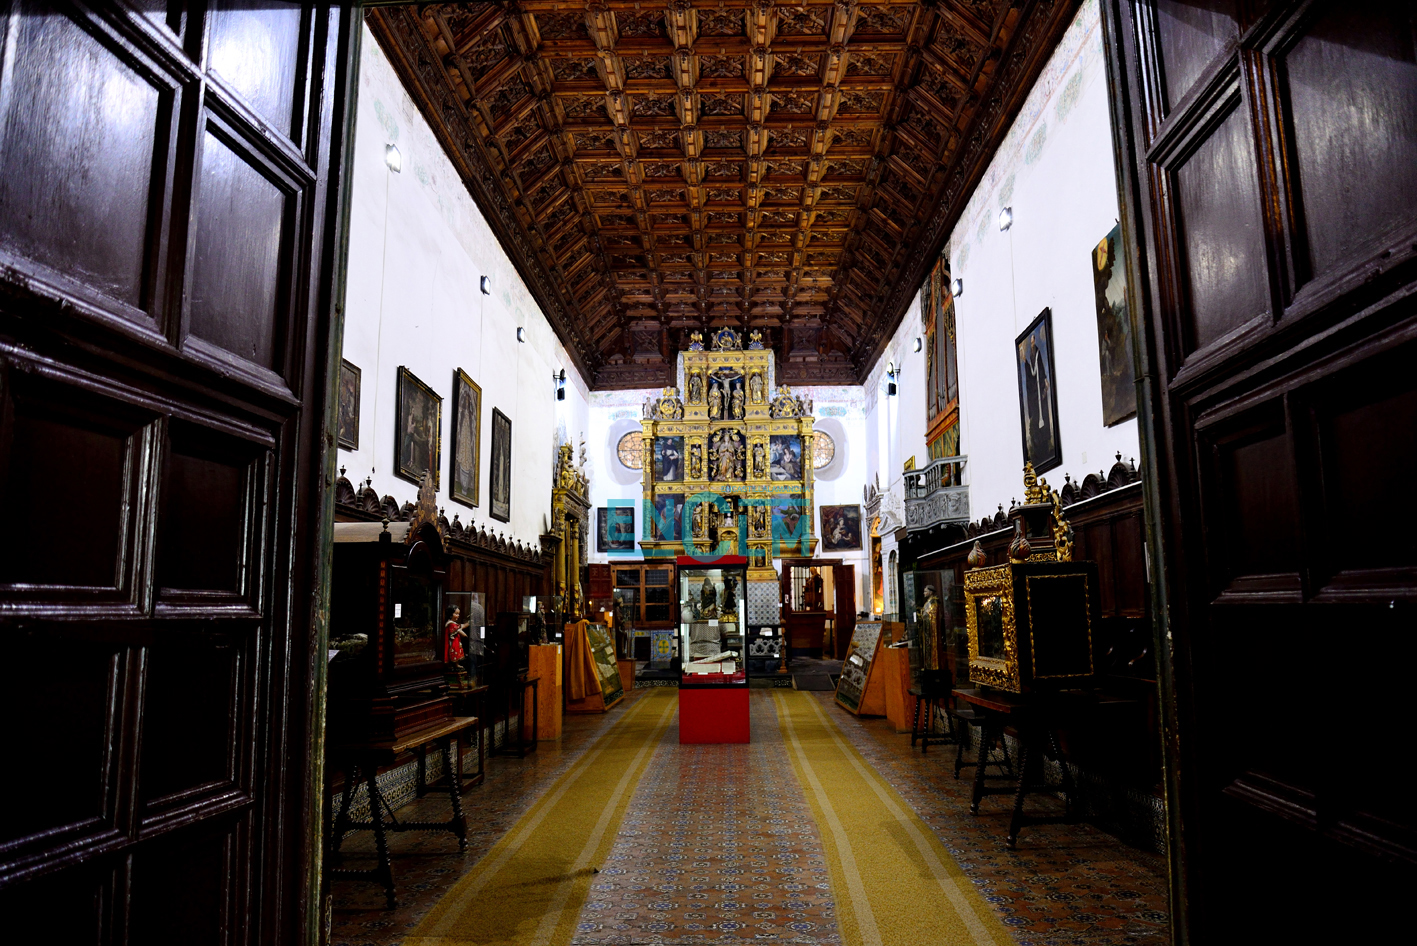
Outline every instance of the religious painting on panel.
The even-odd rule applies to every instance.
[[[666,540],[679,540],[682,536],[683,494],[661,494],[654,497],[654,519],[652,526],[655,533],[654,538]]]
[[[1103,415],[1104,425],[1109,427],[1135,416],[1137,410],[1134,369],[1132,360],[1130,315],[1128,307],[1125,262],[1121,258],[1120,224],[1117,224],[1095,247],[1092,254],[1099,350]]]
[[[683,480],[683,437],[678,436],[655,437],[653,445],[654,459],[654,477],[656,482],[678,482]]]
[[[1058,423],[1057,396],[1050,309],[1046,308],[1015,341],[1016,350],[1023,452],[1025,461],[1031,462],[1036,473],[1043,473],[1060,465],[1062,455]]]
[[[441,397],[405,367],[398,367],[396,413],[398,434],[395,439],[395,471],[397,475],[416,483],[421,483],[424,472],[430,473],[435,490],[439,487],[440,473],[441,426]]]
[[[450,471],[450,495],[455,501],[474,507],[479,503],[480,415],[482,391],[464,370],[455,369],[453,394],[454,400],[454,415],[452,452],[452,467]]]
[[[797,480],[802,479],[802,453],[801,438],[796,435],[771,435],[769,448],[770,456],[769,468],[771,479],[776,481]]]
[[[634,518],[633,507],[628,505],[597,507],[597,551],[601,553],[633,551],[635,543],[634,538]]]
[[[339,394],[337,428],[337,444],[351,450],[357,450],[359,445],[359,433],[361,370],[346,360],[342,360],[339,373]]]
[[[859,503],[850,505],[825,505],[821,507],[821,533],[823,549],[828,552],[860,550],[862,546],[861,509]]]
[[[489,514],[494,518],[507,523],[510,519],[511,454],[512,444],[510,419],[494,406],[492,413],[492,429],[490,475],[490,503]]]
[[[801,537],[806,527],[804,520],[806,512],[802,497],[798,495],[776,497],[771,511],[772,519],[771,526],[774,539],[793,540]]]

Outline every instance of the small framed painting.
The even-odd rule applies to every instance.
[[[1120,224],[1116,224],[1093,250],[1093,272],[1097,319],[1104,426],[1113,426],[1135,416],[1137,411],[1135,380],[1131,347],[1131,326],[1128,304],[1125,260],[1118,258],[1121,251]]]
[[[434,488],[438,488],[440,480],[441,414],[441,397],[405,367],[398,367],[396,413],[398,428],[395,440],[395,474],[420,485],[424,474],[430,472]]]
[[[597,551],[603,553],[634,551],[635,542],[634,519],[634,509],[631,504],[597,508]]]
[[[341,447],[352,450],[357,450],[359,446],[359,434],[361,370],[347,360],[341,360],[338,383],[337,443]]]
[[[824,551],[843,551],[858,550],[862,548],[861,508],[859,504],[851,505],[825,505],[820,507],[821,523],[821,540]]]
[[[1041,474],[1060,465],[1062,455],[1058,424],[1057,394],[1050,309],[1046,308],[1016,340],[1016,348],[1023,454],[1025,461],[1032,463],[1035,473]]]
[[[490,474],[490,498],[489,513],[492,518],[505,522],[510,521],[510,504],[512,428],[510,418],[494,407],[492,411],[492,428]]]
[[[452,499],[465,505],[476,507],[479,502],[480,419],[482,393],[480,387],[459,367],[454,374],[453,393],[452,462],[450,472],[450,495]]]

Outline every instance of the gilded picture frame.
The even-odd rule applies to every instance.
[[[339,371],[337,428],[336,437],[338,446],[350,450],[359,450],[359,438],[360,402],[362,377],[361,369],[350,362],[342,359]]]

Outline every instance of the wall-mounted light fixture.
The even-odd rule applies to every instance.
[[[888,362],[887,371],[888,382],[886,392],[888,396],[893,396],[897,394],[897,381],[902,373],[902,366],[897,366],[893,360]]]
[[[918,353],[922,350],[923,346],[923,342],[920,336],[914,338],[913,351]]]
[[[525,331],[525,327],[517,327],[516,332],[517,341],[520,343],[525,343],[526,339]]]
[[[951,287],[952,295],[955,297],[960,297],[963,293],[963,285],[962,278],[958,277],[953,280]]]
[[[1013,216],[1011,207],[1004,207],[1000,212],[998,220],[1000,231],[1006,231],[1010,229],[1013,221]]]
[[[556,400],[560,401],[565,399],[565,392],[566,372],[562,368],[559,372],[553,373],[553,380],[555,384],[555,392]]]
[[[482,293],[490,295],[490,277],[483,274],[480,278],[480,289]]]
[[[388,143],[385,149],[385,162],[387,167],[392,171],[396,173],[401,172],[401,155],[400,151],[394,143]]]

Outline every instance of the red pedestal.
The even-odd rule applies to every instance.
[[[724,688],[679,689],[679,740],[681,744],[703,744],[746,743],[750,742],[749,691],[744,687],[722,687]]]

